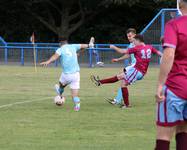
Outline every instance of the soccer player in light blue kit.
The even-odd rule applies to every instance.
[[[133,40],[134,36],[135,38],[136,33],[136,29],[132,28],[129,28],[126,32],[127,38],[130,43],[128,47],[126,48],[132,48],[134,47]],[[114,105],[117,104],[121,104],[121,102],[123,98],[122,94],[121,87],[118,89],[117,96],[113,99],[111,98],[107,99],[108,102]],[[130,57],[130,66],[128,67],[133,66],[136,64],[136,60],[133,53],[132,55],[131,53]],[[125,61],[129,59],[127,57],[126,59],[124,62],[125,66],[127,62],[129,62],[129,61],[127,61]]]
[[[48,65],[56,60],[60,57],[61,67],[62,65],[62,71],[63,69],[61,76],[59,80],[59,85],[57,84],[56,83],[55,88],[56,90],[58,95],[62,96],[63,92],[64,92],[64,88],[68,85],[70,86],[72,98],[74,102],[75,106],[74,107],[75,112],[80,110],[80,99],[78,95],[78,94],[80,87],[80,68],[78,63],[77,52],[78,50],[83,49],[90,47],[93,47],[94,45],[93,40],[94,42],[94,38],[91,38],[89,44],[68,44],[67,40],[65,39],[61,39],[61,47],[57,49],[54,55],[48,60],[44,62],[40,63],[40,64],[44,66],[48,66]]]

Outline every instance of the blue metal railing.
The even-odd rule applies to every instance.
[[[34,47],[36,51],[36,62],[38,62],[38,51],[41,50],[50,50],[54,51],[59,47],[58,45],[57,47],[58,43],[55,43],[56,46],[51,46],[49,47],[45,46],[41,46],[41,44],[40,43],[36,43],[34,46],[30,43],[22,43],[26,45],[27,46],[23,46],[21,42],[21,44],[19,43],[8,43],[8,45],[2,46],[0,46],[0,49],[4,49],[4,63],[7,64],[8,62],[8,53],[9,49],[19,49],[21,53],[20,56],[20,64],[23,65],[24,65],[24,56],[25,50],[33,50]],[[96,48],[88,49],[89,53],[89,67],[91,67],[93,62],[93,52],[94,50],[99,51],[113,51],[113,50],[109,48],[110,44],[96,44],[95,47]],[[128,46],[128,44],[113,44],[119,47],[124,48]],[[53,44],[49,43],[49,45],[54,45],[54,43]],[[56,65],[57,67],[57,63],[55,63]],[[13,46],[10,46],[11,45]],[[16,45],[18,46],[15,46]]]
[[[21,51],[20,58],[20,64],[23,65],[24,65],[24,56],[25,50],[33,50],[34,47],[36,51],[36,62],[38,62],[38,50],[51,50],[55,51],[58,47],[38,47],[34,46],[36,47],[30,46],[8,46],[4,45],[6,46],[0,46],[0,49],[4,49],[4,63],[7,64],[8,62],[8,53],[9,49],[15,49],[13,50],[18,49]]]
[[[140,33],[140,34],[144,34],[149,28],[153,23],[160,15],[166,11],[179,11],[175,8],[171,8],[165,9],[166,8],[162,9],[158,12],[158,13],[149,23]],[[161,19],[162,23],[161,28],[162,31],[161,35],[163,35],[164,27],[164,15],[162,15],[162,21]]]
[[[26,50],[33,50],[33,45],[31,44],[27,44],[31,46],[0,46],[0,49],[4,49],[4,63],[7,64],[8,62],[8,53],[9,49],[19,49],[20,51],[20,64],[23,65],[24,65],[24,61],[25,61],[24,55]],[[95,48],[90,48],[88,49],[89,55],[89,59],[88,61],[89,67],[92,67],[93,63],[93,52],[94,50],[102,52],[100,51],[115,51],[109,48],[110,44],[97,44],[96,43]],[[38,51],[43,50],[43,51],[48,50],[54,51],[59,47],[49,47],[35,46],[36,54],[36,62],[38,62]],[[127,44],[114,44],[114,45],[122,48],[125,48],[129,45]],[[159,48],[161,47],[161,45],[157,44],[152,45]],[[58,64],[56,60],[55,65],[56,67]]]
[[[7,44],[4,39],[0,36],[0,41],[4,44],[2,45],[7,45]]]

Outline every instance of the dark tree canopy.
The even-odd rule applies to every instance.
[[[12,0],[8,1],[4,0],[1,0],[0,4],[1,20],[1,24],[0,35],[8,41],[27,41],[32,32],[35,31],[37,36],[37,41],[48,41],[55,42],[58,37],[65,37],[78,41],[83,41],[92,35],[97,36],[100,42],[112,41],[116,41],[123,42],[119,39],[124,38],[125,30],[129,27],[134,27],[139,30],[143,28],[149,21],[158,11],[161,7],[171,7],[176,5],[174,0],[168,2],[165,0],[120,0],[52,0]],[[139,13],[141,10],[141,14]]]

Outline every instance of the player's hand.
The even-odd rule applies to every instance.
[[[155,97],[156,98],[156,102],[159,102],[157,103],[164,101],[165,99],[165,97],[163,91],[163,85],[158,85]]]
[[[110,61],[114,62],[118,62],[119,61],[116,57],[116,60],[115,58]]]
[[[115,46],[114,45],[110,45],[110,49],[115,49]]]
[[[51,63],[49,61],[46,61],[39,64],[42,66],[48,67],[47,66]]]
[[[89,44],[88,43],[89,48],[94,48],[95,38],[93,37],[91,37]]]

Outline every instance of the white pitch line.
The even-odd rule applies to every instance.
[[[0,105],[0,110],[1,108],[10,107],[14,105],[19,105],[27,103],[37,102],[38,101],[42,101],[53,97],[46,97],[44,98],[38,99],[29,101],[25,101],[12,103],[4,105]]]

